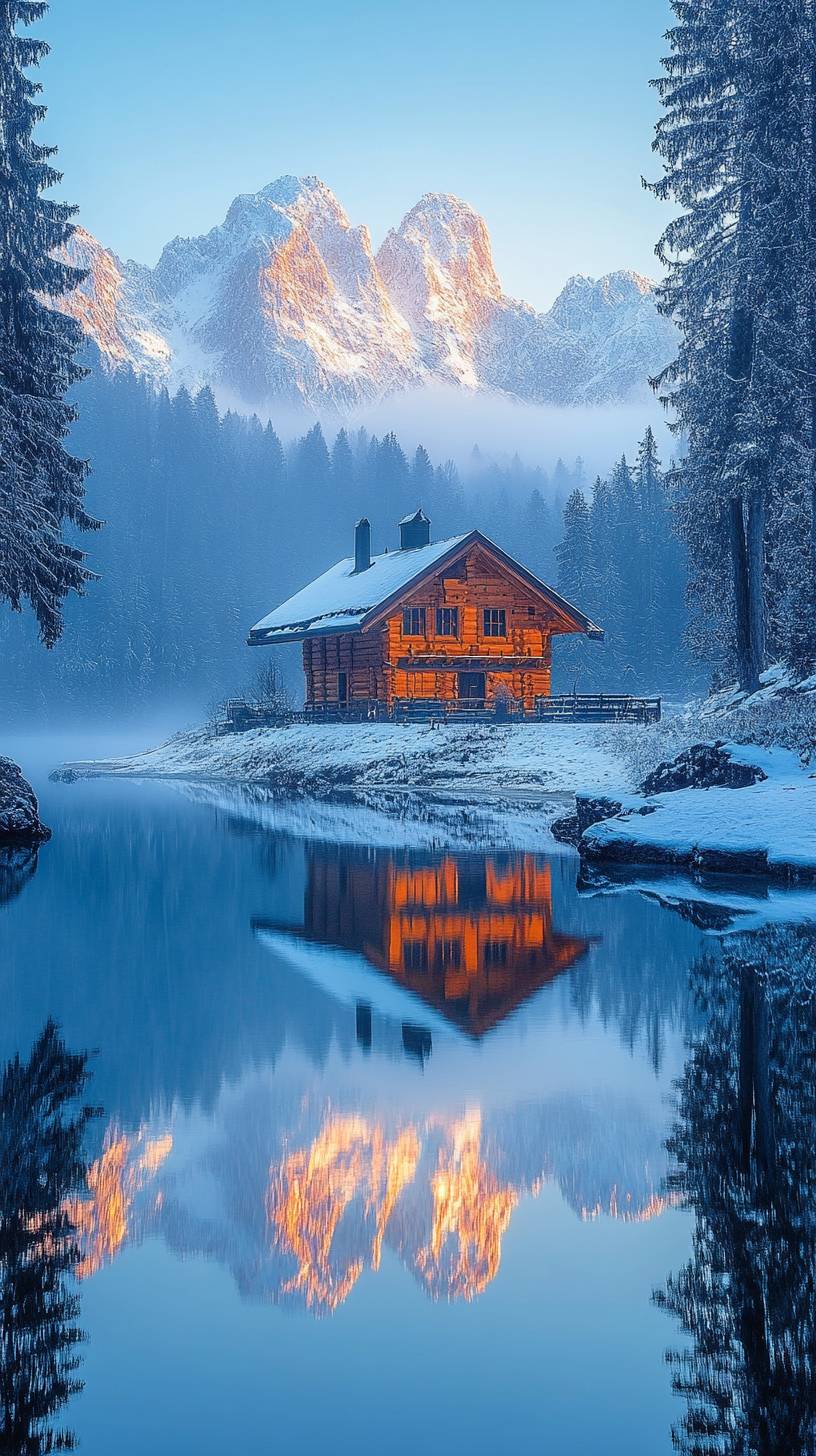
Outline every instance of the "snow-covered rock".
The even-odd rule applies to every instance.
[[[717,745],[716,765],[709,786],[691,786],[690,754],[681,755],[675,783],[665,765],[657,781],[667,784],[662,792],[620,796],[616,813],[606,814],[596,796],[578,795],[578,822],[583,826],[577,844],[583,858],[594,864],[683,866],[693,870],[767,875],[791,884],[816,882],[816,776],[789,750],[748,745]],[[732,760],[733,778],[723,771],[722,757]],[[699,764],[705,756],[695,749],[691,756]]]
[[[467,203],[447,194],[427,194],[387,236],[375,259],[366,227],[353,227],[333,193],[317,177],[286,177],[233,201],[223,222],[201,237],[172,239],[153,269],[120,260],[81,228],[68,245],[68,259],[89,272],[85,282],[56,305],[76,318],[110,369],[125,366],[168,386],[212,384],[254,408],[283,401],[344,410],[428,383],[441,382],[471,391],[499,391],[523,401],[561,405],[599,404],[647,394],[647,379],[671,359],[676,342],[672,325],[657,313],[651,281],[624,271],[596,280],[575,276],[546,315],[502,294],[485,222]]]
[[[33,790],[22,774],[18,765],[8,758],[0,757],[0,845],[37,845],[49,839],[52,832],[42,824],[39,817],[38,802]]]

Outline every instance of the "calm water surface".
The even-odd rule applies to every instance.
[[[266,806],[240,795],[101,781],[46,787],[43,811],[56,832],[35,866],[18,863],[0,879],[1,1057],[27,1056],[48,1017],[56,1017],[69,1048],[94,1050],[91,1096],[104,1110],[91,1135],[87,1184],[77,1207],[84,1388],[61,1413],[87,1454],[267,1450],[434,1453],[530,1450],[660,1456],[691,1410],[704,1410],[723,1430],[715,1450],[811,1451],[814,1398],[803,1372],[813,1340],[813,1015],[811,999],[767,971],[811,972],[810,925],[714,934],[717,914],[684,914],[634,890],[579,894],[574,856],[536,853],[540,839],[461,815],[401,824],[360,807]],[[789,1445],[751,1443],[770,1410]]]

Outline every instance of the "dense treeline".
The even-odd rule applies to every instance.
[[[654,142],[666,172],[654,189],[660,199],[676,204],[657,251],[667,270],[660,303],[682,332],[678,359],[664,374],[661,385],[689,447],[681,464],[679,527],[690,551],[695,643],[700,654],[750,691],[769,662],[781,659],[805,675],[816,666],[816,92],[816,13],[812,0],[707,0],[704,5],[672,0],[675,22],[668,32],[669,51],[658,89],[664,107]]]
[[[627,691],[682,691],[694,682],[686,645],[685,554],[672,528],[672,509],[652,430],[648,427],[632,469],[623,456],[607,479],[595,479],[589,500],[576,488],[565,503],[563,536],[555,550],[558,588],[567,599],[575,601],[606,630],[602,686]],[[600,677],[596,645],[582,638],[566,639],[560,651],[561,674],[580,690],[597,688]]]
[[[394,436],[342,430],[328,442],[319,425],[285,446],[272,426],[231,412],[220,416],[211,392],[158,394],[126,372],[110,375],[96,369],[79,388],[80,413],[70,444],[93,463],[89,500],[106,525],[94,540],[90,564],[99,575],[82,600],[68,604],[65,638],[47,655],[36,651],[33,624],[13,618],[0,626],[3,703],[8,709],[54,716],[73,708],[119,713],[182,703],[201,708],[226,693],[240,691],[260,666],[260,655],[243,648],[248,627],[271,607],[351,549],[353,521],[364,512],[372,521],[374,550],[396,546],[398,517],[421,503],[431,517],[436,539],[477,525],[597,618],[608,630],[607,645],[558,643],[556,675],[562,686],[671,688],[683,686],[682,559],[671,535],[668,505],[655,456],[640,457],[634,472],[621,463],[608,482],[596,481],[587,504],[581,461],[569,468],[559,461],[551,476],[514,458],[504,465],[487,462],[475,448],[463,478],[452,463],[434,464],[421,445],[409,459]],[[297,695],[300,689],[297,649],[280,655]],[[587,515],[586,541],[580,534],[581,500]]]

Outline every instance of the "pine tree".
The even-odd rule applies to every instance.
[[[62,178],[49,162],[55,151],[34,141],[33,132],[46,110],[36,99],[42,88],[25,73],[47,54],[47,43],[18,34],[18,28],[40,20],[48,8],[44,0],[0,0],[0,427],[0,595],[18,612],[27,601],[34,611],[44,645],[52,646],[63,629],[63,603],[70,592],[81,593],[91,574],[84,564],[84,554],[61,534],[66,524],[83,531],[98,526],[83,506],[87,464],[71,456],[63,445],[75,414],[65,395],[83,372],[75,360],[82,336],[77,323],[48,307],[44,299],[53,299],[76,287],[84,275],[55,255],[71,238],[73,207],[41,196]]]
[[[389,432],[380,443],[377,455],[377,508],[390,526],[412,507],[412,502],[409,493],[410,472],[406,457],[394,433]]]
[[[660,683],[665,650],[671,647],[665,640],[663,613],[667,583],[662,579],[662,567],[666,564],[661,549],[669,534],[664,491],[656,441],[650,425],[638,448],[634,474],[640,519],[640,537],[642,549],[641,581],[642,599],[642,660],[639,666],[644,679],[653,688]]]
[[[331,453],[331,471],[333,492],[337,501],[350,508],[354,499],[355,479],[354,460],[346,429],[341,429],[336,436]]]
[[[619,556],[614,498],[609,483],[598,476],[593,485],[589,515],[592,573],[584,608],[604,630],[604,669],[608,679],[616,680],[628,656],[626,645],[627,625],[622,607],[624,593]]]
[[[745,689],[754,689],[769,650],[805,665],[816,655],[813,602],[816,399],[816,259],[814,255],[816,100],[812,80],[816,64],[812,0],[700,0],[672,0],[677,22],[669,33],[670,50],[658,88],[664,108],[654,143],[664,162],[665,176],[652,188],[659,198],[676,202],[681,210],[664,231],[657,253],[668,270],[660,305],[678,321],[682,335],[677,361],[661,376],[664,396],[674,407],[689,450],[678,469],[678,521],[691,558],[696,649],[714,658],[723,653]]]
[[[411,468],[411,487],[418,505],[422,505],[423,499],[429,500],[433,481],[433,466],[429,454],[422,444],[417,446]]]
[[[551,519],[549,510],[540,489],[537,485],[530,494],[522,512],[520,528],[524,547],[524,559],[536,574],[546,579],[550,572],[552,564]]]
[[[558,591],[569,601],[582,610],[592,590],[592,551],[589,510],[586,499],[581,490],[575,488],[564,506],[563,538],[555,550],[558,572]],[[558,643],[556,662],[571,687],[583,686],[588,663],[584,639],[569,638],[563,643]]]

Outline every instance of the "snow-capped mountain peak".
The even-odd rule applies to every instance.
[[[57,304],[77,318],[109,368],[128,366],[168,385],[210,383],[256,407],[282,400],[343,409],[436,379],[471,390],[499,390],[525,400],[567,404],[606,401],[645,391],[647,377],[668,361],[675,347],[672,327],[656,312],[651,281],[624,270],[596,280],[574,275],[546,315],[503,295],[485,222],[469,204],[450,194],[427,193],[388,234],[375,258],[367,227],[353,225],[335,195],[318,177],[282,176],[253,194],[236,196],[222,222],[200,237],[176,237],[166,245],[154,270],[121,260],[79,228],[67,248],[70,259],[89,270],[84,284]]]

